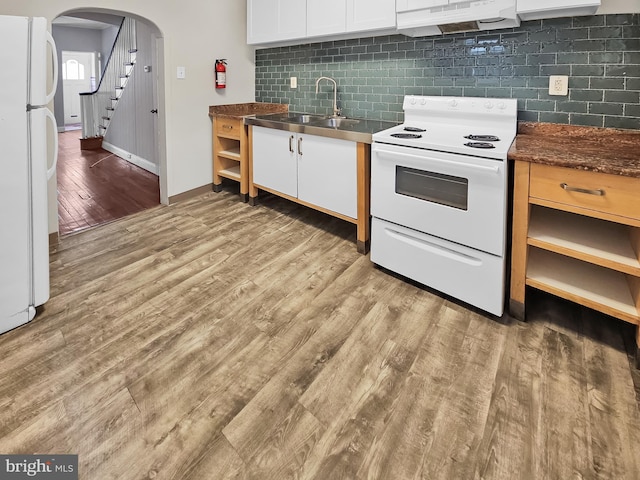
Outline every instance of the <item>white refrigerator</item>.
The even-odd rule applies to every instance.
[[[0,316],[0,334],[33,320],[38,306],[46,302],[49,296],[48,208],[47,201],[47,183],[54,173],[57,159],[57,128],[54,116],[46,106],[54,97],[57,81],[57,56],[53,40],[47,29],[47,19],[10,16],[0,16]],[[48,131],[52,140],[52,149],[47,144]]]

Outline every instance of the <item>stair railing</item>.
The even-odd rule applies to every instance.
[[[125,18],[122,23],[98,86],[94,92],[80,93],[82,120],[82,138],[102,137],[106,132],[127,80],[131,74],[135,63],[136,47],[136,23],[134,19]]]

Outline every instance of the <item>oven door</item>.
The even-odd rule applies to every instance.
[[[506,211],[506,162],[502,161],[393,145],[374,143],[372,148],[371,181],[371,213],[375,217],[499,256],[504,256]]]

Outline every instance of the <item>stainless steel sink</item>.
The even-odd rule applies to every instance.
[[[316,121],[312,121],[313,125],[335,128],[347,127],[352,126],[357,124],[361,121],[357,119],[352,119],[341,117],[329,117]]]
[[[270,115],[271,118],[276,121],[280,121],[288,123],[303,124],[308,124],[323,120],[328,117],[325,115],[320,115],[308,114],[292,112],[287,112],[289,113],[285,113]]]
[[[299,115],[295,115],[290,118],[292,122],[304,124],[313,123],[326,119],[326,116],[322,115],[301,114]]]

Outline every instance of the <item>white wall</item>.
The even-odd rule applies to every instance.
[[[0,15],[44,16],[50,21],[62,14],[78,9],[108,13],[122,12],[149,20],[158,27],[164,41],[164,97],[160,99],[160,119],[165,121],[164,129],[166,140],[166,175],[165,196],[172,196],[212,183],[211,146],[211,122],[208,116],[209,105],[255,101],[255,80],[254,49],[246,45],[246,2],[242,0],[136,0],[49,0],[45,2],[6,0],[0,0]],[[213,66],[216,58],[228,58],[228,85],[224,92],[217,91],[213,86]],[[186,66],[186,78],[180,81],[176,78],[176,66]],[[163,163],[162,151],[159,162]]]
[[[634,13],[640,12],[640,0],[601,0],[601,5],[596,14]]]

